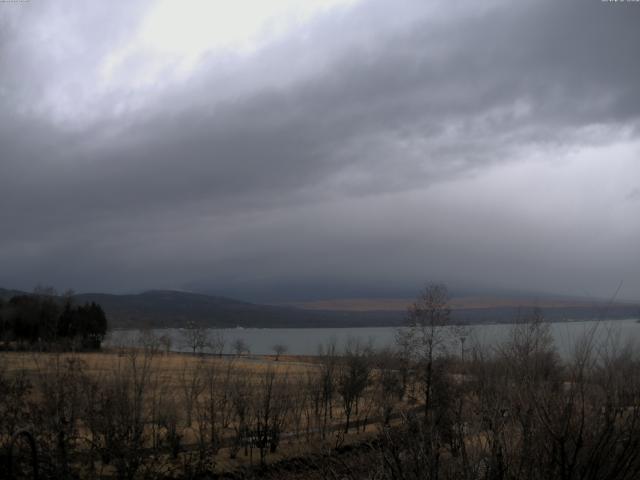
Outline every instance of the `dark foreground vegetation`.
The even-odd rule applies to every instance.
[[[51,289],[38,289],[32,294],[21,294],[13,296],[6,302],[0,297],[0,346],[12,349],[49,349],[53,348],[72,349],[99,349],[107,331],[107,319],[101,306],[93,302],[78,305],[74,305],[72,293],[60,297]]]
[[[0,478],[32,475],[36,467],[40,478],[165,478],[456,479],[540,479],[640,479],[640,358],[612,334],[596,343],[595,331],[585,333],[571,358],[561,360],[554,349],[548,326],[536,311],[526,322],[515,326],[507,342],[488,350],[473,346],[462,328],[449,325],[446,288],[430,286],[409,312],[410,328],[399,335],[396,349],[378,352],[354,341],[339,353],[333,345],[324,345],[315,359],[305,364],[288,358],[255,359],[194,355],[163,354],[160,341],[147,332],[137,347],[101,354],[3,354],[0,380]]]

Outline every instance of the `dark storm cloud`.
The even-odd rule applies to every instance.
[[[208,55],[185,79],[163,81],[164,76],[142,88],[126,76],[131,69],[143,71],[152,54],[134,52],[103,88],[99,72],[111,49],[124,44],[145,11],[143,3],[122,11],[66,11],[52,7],[52,24],[44,22],[39,11],[16,14],[2,23],[0,94],[0,202],[1,284],[26,287],[40,280],[83,290],[97,288],[114,290],[192,285],[257,297],[262,290],[282,299],[293,284],[334,296],[337,292],[412,291],[428,277],[543,290],[592,277],[584,287],[603,293],[618,276],[628,278],[629,296],[639,287],[637,248],[627,240],[640,232],[639,222],[621,210],[613,220],[609,215],[615,194],[604,190],[569,219],[560,217],[588,191],[568,170],[555,192],[531,191],[558,200],[527,218],[528,202],[518,188],[485,204],[479,199],[510,183],[524,182],[516,173],[518,165],[545,164],[545,181],[576,152],[592,149],[602,156],[573,159],[574,173],[623,180],[640,175],[640,168],[629,159],[638,153],[637,125],[640,113],[638,46],[640,7],[591,2],[527,2],[448,12],[446,4],[427,11],[421,2],[405,2],[397,13],[389,2],[362,2],[347,10],[329,11],[244,57]],[[50,50],[42,25],[73,26],[65,41]],[[582,236],[604,223],[609,234],[594,244]],[[494,229],[486,236],[474,219],[489,212]],[[556,234],[557,251],[540,250],[540,244],[551,245]],[[580,255],[574,255],[576,242],[585,247]]]

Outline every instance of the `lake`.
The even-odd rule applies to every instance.
[[[300,355],[317,355],[319,345],[334,341],[340,350],[351,339],[372,344],[376,349],[394,345],[397,327],[373,327],[369,328],[271,328],[259,329],[255,328],[211,329],[212,332],[223,333],[226,344],[225,353],[232,353],[232,342],[241,338],[249,347],[252,354],[262,355],[273,354],[272,346],[276,344],[286,345],[289,354]],[[592,331],[597,342],[613,342],[622,345],[628,342],[637,343],[640,339],[640,324],[634,319],[626,320],[582,321],[550,323],[551,332],[559,353],[566,358],[572,352],[577,340]],[[507,339],[512,328],[513,324],[466,325],[465,351],[475,344],[486,346],[496,346]],[[140,333],[136,330],[117,330],[110,333],[105,343],[107,346],[132,345],[136,343]],[[172,351],[188,351],[182,329],[164,329],[153,331],[158,335],[167,334],[172,340]]]

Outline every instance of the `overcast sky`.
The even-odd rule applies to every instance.
[[[425,282],[441,280],[457,288],[492,288],[608,297],[624,281],[620,297],[640,300],[640,2],[563,1],[285,0],[80,2],[68,0],[0,3],[0,287],[30,289],[38,283],[84,291],[133,292],[155,287],[204,290],[263,302],[357,296],[412,296]]]

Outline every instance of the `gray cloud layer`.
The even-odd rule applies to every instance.
[[[213,51],[200,56],[196,67],[181,75],[168,59],[144,48],[124,50],[153,4],[135,3],[119,10],[89,5],[73,10],[61,2],[0,9],[0,285],[28,288],[38,281],[85,290],[125,291],[145,288],[195,287],[262,300],[413,293],[425,280],[438,278],[458,284],[607,295],[624,279],[623,296],[640,298],[640,223],[635,193],[640,187],[640,118],[639,5],[592,2],[495,2],[480,8],[469,2],[454,9],[446,3],[368,1],[328,10],[247,52]]]

